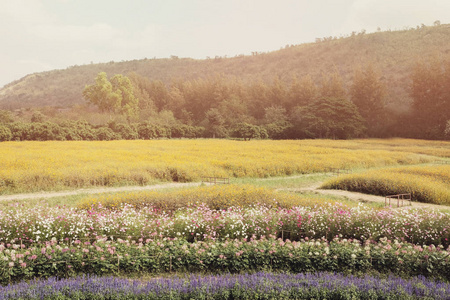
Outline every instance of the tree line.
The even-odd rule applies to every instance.
[[[258,138],[283,139],[323,138],[344,139],[363,137],[389,137],[394,136],[415,138],[450,139],[450,61],[437,59],[417,63],[410,76],[411,110],[400,115],[388,109],[385,84],[382,75],[372,63],[356,68],[350,86],[345,85],[337,69],[322,74],[320,82],[314,82],[311,76],[293,77],[289,85],[275,77],[271,83],[259,81],[246,81],[242,78],[221,75],[193,80],[172,79],[170,85],[158,80],[151,80],[136,73],[131,73],[126,76],[118,74],[109,79],[104,71],[98,74],[94,83],[85,87],[83,95],[87,102],[96,107],[100,112],[110,115],[110,121],[103,125],[93,125],[83,121],[71,121],[55,123],[37,119],[28,124],[15,122],[0,114],[0,140],[46,140],[51,139],[64,140],[180,138],[226,138],[231,137],[247,139]],[[162,125],[157,119],[161,116],[171,121]]]

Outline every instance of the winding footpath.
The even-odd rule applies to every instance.
[[[203,183],[199,182],[181,183],[174,182],[168,183],[144,186],[103,187],[53,192],[46,192],[28,193],[8,195],[0,195],[0,201],[10,201],[30,199],[46,199],[55,197],[70,196],[75,195],[123,192],[138,191],[153,190],[170,188],[187,187],[199,186]],[[312,193],[327,195],[339,196],[352,201],[363,202],[372,202],[385,203],[385,198],[381,196],[370,195],[361,193],[342,190],[320,189],[320,187],[323,183],[323,181],[318,181],[299,188],[283,188],[277,189],[285,191]],[[405,202],[401,208],[422,208],[445,209],[450,209],[449,206],[438,205],[418,202],[412,202],[412,205],[409,205]],[[294,178],[312,176],[311,174],[306,174],[287,177],[288,178]],[[395,199],[391,204],[394,209],[397,205]],[[272,180],[270,179],[260,179],[263,180]]]
[[[372,202],[385,203],[385,197],[354,192],[344,190],[324,189],[319,189],[323,182],[317,182],[313,184],[305,187],[300,188],[280,189],[281,190],[289,191],[294,192],[306,192],[327,195],[340,196],[352,201],[363,202]],[[442,205],[438,205],[426,203],[416,202],[413,201],[410,206],[405,200],[404,205],[399,208],[422,208],[445,209],[450,209],[450,207]],[[397,208],[397,204],[396,200],[392,200],[391,203],[392,208]]]

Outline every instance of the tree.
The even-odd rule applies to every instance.
[[[305,75],[299,81],[297,77],[294,77],[289,91],[289,99],[287,107],[290,109],[296,106],[305,106],[307,105],[317,98],[318,90],[315,84],[310,75]]]
[[[134,95],[133,86],[128,77],[118,74],[111,78],[111,81],[109,81],[105,72],[100,72],[96,78],[96,83],[93,85],[86,86],[83,92],[83,96],[86,100],[95,105],[103,112],[118,113],[125,115],[129,121],[133,118],[137,116],[138,108],[138,100]]]
[[[113,86],[110,81],[109,81],[105,72],[99,72],[95,80],[97,82],[93,85],[86,86],[83,92],[83,97],[89,102],[95,105],[99,108],[101,112],[114,112],[120,107],[121,103],[121,96],[120,92],[114,91]]]
[[[45,118],[45,115],[43,114],[39,111],[35,111],[32,115],[31,120],[31,122],[36,123],[40,123],[44,122]]]
[[[417,63],[411,76],[412,80],[411,95],[413,99],[412,111],[412,115],[417,132],[417,137],[426,138],[434,138],[436,139],[443,138],[447,120],[450,120],[450,60],[445,63],[438,59],[434,59],[429,63],[421,62]]]
[[[272,106],[265,109],[265,113],[263,123],[269,138],[274,139],[281,139],[286,137],[285,134],[286,130],[290,128],[293,125],[288,121],[288,117],[286,113],[286,109],[282,107],[278,106]]]
[[[370,63],[364,70],[361,68],[356,69],[354,75],[353,83],[350,89],[350,93],[351,101],[356,105],[361,116],[366,120],[368,129],[370,135],[376,135],[381,133],[385,117],[385,99],[386,89],[379,76]]]
[[[168,101],[165,107],[165,109],[171,110],[176,117],[179,118],[183,117],[183,110],[186,105],[186,101],[183,94],[182,93],[177,87],[172,87],[168,95]]]
[[[446,128],[444,133],[446,138],[449,140],[450,140],[450,120],[448,120],[446,124]]]
[[[213,139],[214,138],[219,137],[226,137],[228,136],[228,132],[226,128],[224,126],[225,120],[217,108],[210,108],[206,113],[206,119],[208,120],[209,124],[209,129],[212,134]]]
[[[218,109],[221,115],[224,119],[224,125],[231,126],[237,123],[246,122],[251,122],[252,117],[248,113],[248,109],[246,103],[239,98],[239,97],[235,95],[231,95],[230,97],[220,102]]]
[[[342,78],[336,68],[335,71],[330,75],[323,73],[320,88],[320,96],[323,98],[345,98],[346,96],[346,90],[345,90]]]
[[[0,123],[11,123],[15,120],[14,119],[11,112],[7,110],[0,110]]]
[[[3,141],[7,141],[11,140],[12,136],[11,130],[6,126],[2,125],[0,125],[0,142]]]
[[[234,132],[234,136],[239,138],[243,138],[244,140],[257,139],[263,139],[268,137],[268,135],[265,129],[259,126],[251,124],[245,123],[239,123],[235,125]]]
[[[365,131],[364,120],[359,113],[356,106],[349,100],[342,98],[320,98],[309,105],[305,107],[296,107],[292,115],[292,122],[294,126],[294,133],[296,138],[322,138],[345,139],[359,137],[363,135]]]
[[[134,95],[133,86],[129,78],[120,74],[117,74],[111,78],[111,82],[113,90],[116,94],[120,95],[120,104],[118,108],[119,112],[124,115],[129,119],[137,117],[138,111],[138,99]]]

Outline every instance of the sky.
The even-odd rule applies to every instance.
[[[316,38],[348,36],[353,31],[401,30],[423,24],[431,27],[437,19],[443,24],[450,23],[450,0],[213,0],[0,0],[0,88],[6,84],[32,73],[65,68],[70,66],[113,61],[122,61],[147,58],[167,58],[173,55],[183,58],[205,59],[206,57],[248,55],[252,52],[265,52],[277,50],[285,46],[313,42]]]

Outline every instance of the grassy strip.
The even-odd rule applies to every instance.
[[[381,169],[369,171],[363,173],[347,175],[332,179],[323,184],[321,188],[340,189],[354,191],[383,196],[408,193],[411,193],[413,201],[445,205],[450,205],[450,165],[444,165],[440,166],[406,167]]]
[[[390,273],[408,277],[421,275],[450,282],[450,249],[445,250],[441,247],[427,246],[423,247],[401,242],[384,239],[378,243],[367,241],[363,244],[356,240],[334,239],[329,242],[325,240],[317,240],[294,242],[271,238],[255,240],[250,239],[198,242],[190,243],[184,240],[174,239],[137,241],[120,239],[113,241],[100,238],[92,242],[75,241],[72,245],[52,241],[43,246],[16,247],[17,245],[0,246],[0,280],[3,284],[15,281],[40,277],[72,277],[81,274],[94,274],[101,275],[143,272],[160,273],[175,271],[180,272],[197,272],[238,273],[244,270],[248,271],[271,270],[297,273],[323,271],[357,274],[371,272]]]
[[[0,300],[21,299],[25,300],[44,299],[91,299],[95,300],[108,299],[215,299],[348,299],[389,299],[393,300],[418,299],[427,299],[444,300],[450,293],[450,284],[434,282],[422,277],[407,280],[393,276],[383,279],[367,275],[358,277],[323,272],[313,273],[288,274],[259,272],[254,274],[205,276],[191,275],[185,278],[175,277],[168,279],[153,279],[147,282],[133,281],[112,277],[85,276],[59,280],[54,278],[35,280],[28,283],[21,283],[0,288]]]

